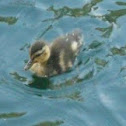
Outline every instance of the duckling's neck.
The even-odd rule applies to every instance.
[[[47,61],[39,63],[41,67],[45,67],[47,63]]]
[[[45,72],[46,62],[42,63],[37,63],[33,64],[33,65],[30,70],[34,72],[32,73],[34,73],[38,76],[42,77],[43,75],[43,77],[47,74]]]

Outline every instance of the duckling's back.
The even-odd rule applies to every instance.
[[[80,48],[82,45],[83,40],[83,36],[80,30],[77,30],[73,31],[73,32],[61,37],[57,38],[53,43],[50,48],[51,48],[51,54],[50,58],[48,62],[48,73],[50,77],[51,75],[49,74],[56,75],[54,74],[59,74],[66,71],[70,68],[72,67],[76,57],[80,50]]]

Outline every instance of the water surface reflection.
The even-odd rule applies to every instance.
[[[115,1],[103,0],[90,0],[77,2],[73,0],[68,1],[62,1],[58,2],[55,0],[52,2],[49,0],[38,1],[30,0],[19,1],[19,0],[14,1],[6,0],[8,1],[0,0],[0,7],[1,10],[0,15],[0,44],[1,42],[0,51],[0,94],[0,125],[5,126],[5,125],[14,126],[20,125],[20,121],[23,126],[61,126],[59,125],[66,126],[102,126],[125,126],[126,124],[125,107],[126,103],[125,99],[126,95],[126,86],[125,82],[126,78],[126,65],[125,61],[126,57],[126,48],[125,39],[126,25],[125,21],[126,7],[126,3],[124,0],[120,1],[114,0]],[[33,41],[37,39],[44,39],[51,43],[56,37],[71,31],[71,29],[79,28],[83,30],[85,44],[82,48],[73,68],[69,71],[63,74],[49,78],[39,78],[29,72],[25,72],[23,68],[28,59],[28,50]]]

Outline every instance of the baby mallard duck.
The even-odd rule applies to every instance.
[[[30,69],[32,71],[38,76],[43,77],[47,77],[51,76],[65,72],[70,69],[73,65],[75,59],[79,51],[82,44],[83,39],[83,35],[82,35],[80,30],[76,30],[66,35],[62,36],[58,38],[50,45],[49,45],[44,41],[37,41],[31,46],[29,51],[30,59],[24,68],[26,70]]]

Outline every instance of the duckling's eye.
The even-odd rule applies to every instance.
[[[38,54],[34,57],[38,57],[42,54]]]
[[[38,54],[34,57],[37,57],[41,55],[42,54]]]
[[[41,55],[42,54],[37,54],[31,59],[33,60]]]

